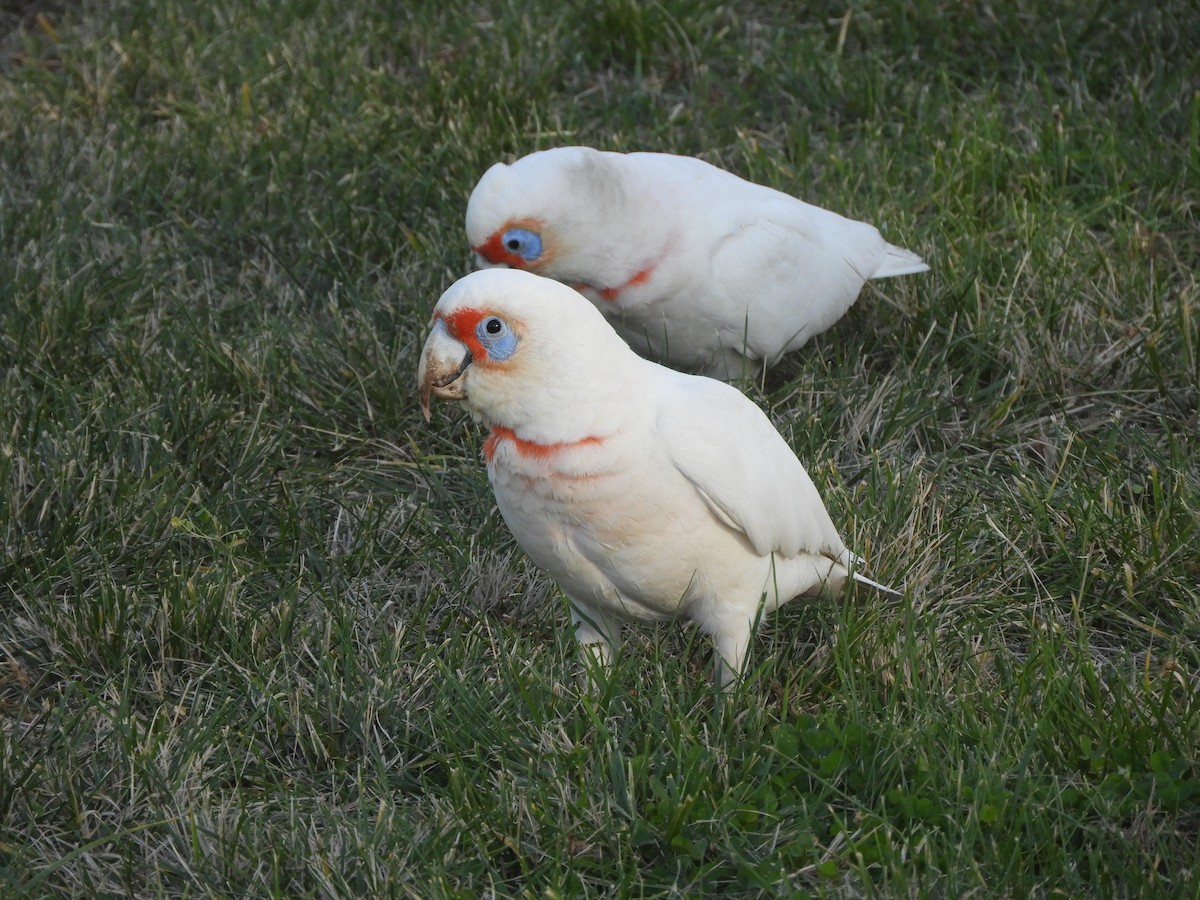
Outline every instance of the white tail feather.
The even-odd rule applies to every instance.
[[[850,572],[854,581],[871,587],[883,593],[895,596],[901,596],[901,592],[866,577],[857,572]]]
[[[872,587],[881,592],[895,596],[901,596],[901,592],[897,590],[870,579],[856,571],[858,567],[864,563],[864,559],[847,549],[840,556],[838,560],[848,571],[852,579],[856,582]]]
[[[870,277],[876,279],[923,272],[930,268],[919,255],[900,247],[888,244],[886,249],[886,253],[879,266]]]

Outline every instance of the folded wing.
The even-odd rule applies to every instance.
[[[709,379],[680,376],[672,380],[663,394],[656,425],[675,466],[693,485],[719,520],[745,534],[756,552],[765,555],[776,553],[788,558],[807,552],[839,559],[847,551],[810,476],[763,412],[734,387]]]

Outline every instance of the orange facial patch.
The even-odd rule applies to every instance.
[[[440,312],[435,313],[435,317],[442,320],[451,336],[467,347],[474,364],[484,367],[500,364],[488,356],[487,350],[479,339],[477,329],[480,322],[496,313],[482,309],[469,307],[458,309],[448,315]],[[518,324],[506,317],[511,327],[516,328]]]
[[[507,222],[493,233],[482,243],[471,249],[489,262],[497,265],[501,264],[520,269],[531,269],[539,267],[546,261],[548,250],[543,243],[543,254],[533,264],[518,254],[512,252],[504,246],[503,235],[511,229],[524,229],[541,234],[545,224],[539,219],[516,219]]]

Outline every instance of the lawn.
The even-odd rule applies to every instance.
[[[1192,0],[815,3],[602,0],[445,3],[17,0],[0,7],[0,895],[77,897],[458,896],[1200,896],[1200,309],[1200,17]],[[687,153],[875,225],[931,262],[930,273],[871,284],[846,318],[749,388],[812,473],[847,541],[900,599],[861,590],[783,609],[754,642],[750,676],[726,697],[713,689],[708,642],[686,628],[635,628],[604,692],[583,693],[562,597],[516,546],[496,512],[481,459],[482,430],[446,403],[426,426],[416,403],[415,367],[429,312],[443,289],[472,266],[462,220],[469,189],[492,162],[563,143]]]

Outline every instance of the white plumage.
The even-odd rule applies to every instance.
[[[738,177],[695,158],[655,153],[613,153],[582,147],[567,147],[533,153],[509,165],[497,163],[484,174],[470,196],[466,217],[467,237],[481,265],[507,265],[550,277],[576,288],[591,300],[638,353],[679,368],[727,378],[749,376],[833,325],[853,304],[866,280],[925,271],[929,268],[916,254],[886,242],[875,228]]]
[[[599,660],[609,662],[623,621],[691,620],[714,639],[726,682],[743,669],[751,632],[760,614],[796,597],[842,587],[857,561],[840,538],[809,475],[762,411],[732,386],[707,378],[679,373],[636,356],[588,301],[562,284],[519,271],[498,269],[472,273],[451,286],[439,300],[418,370],[422,407],[428,418],[430,395],[462,401],[473,416],[492,430],[484,446],[489,475],[503,519],[531,559],[551,575],[569,598],[577,640]]]

